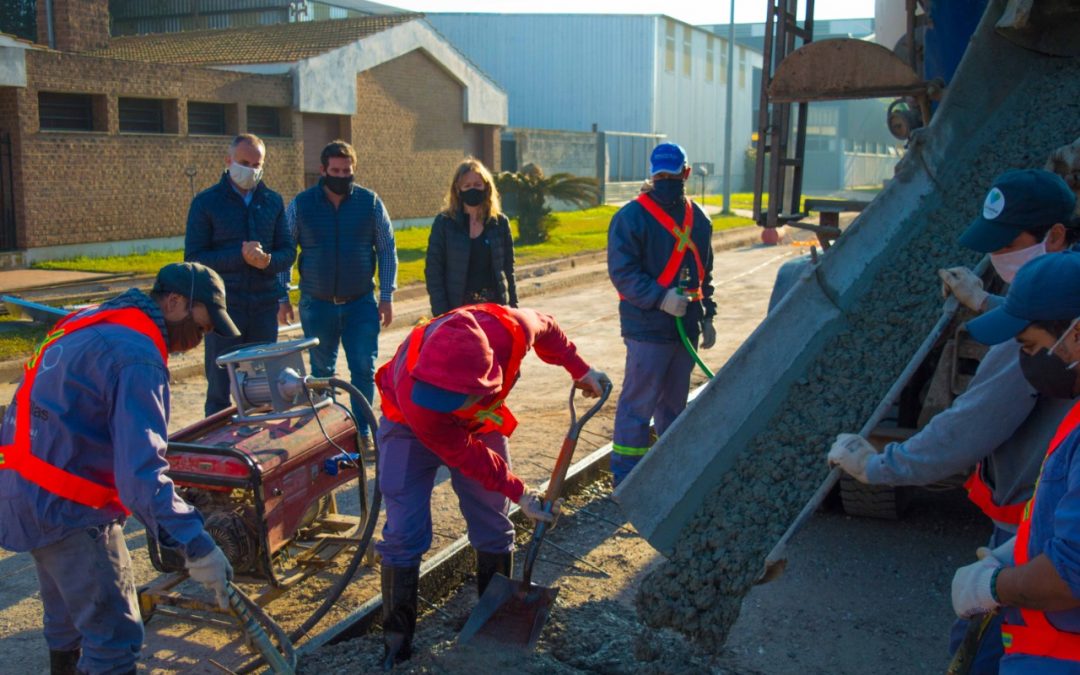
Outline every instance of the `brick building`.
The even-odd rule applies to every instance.
[[[24,264],[40,259],[180,246],[191,195],[219,180],[228,142],[234,134],[250,130],[267,141],[266,183],[288,198],[317,179],[319,150],[338,136],[352,142],[359,152],[358,181],[381,194],[395,223],[427,222],[439,208],[449,175],[462,156],[473,153],[495,168],[499,130],[507,121],[507,97],[417,15],[400,15],[109,39],[105,0],[53,0],[54,16],[48,21],[38,18],[38,45],[0,35],[0,249],[16,250]]]

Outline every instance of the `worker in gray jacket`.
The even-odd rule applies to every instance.
[[[881,453],[865,439],[855,434],[840,434],[828,454],[829,464],[838,466],[860,482],[876,485],[927,485],[975,467],[965,486],[971,499],[995,524],[991,548],[1015,536],[1026,501],[1031,497],[1047,444],[1073,401],[1041,397],[1023,376],[1017,357],[1019,344],[1014,339],[988,350],[967,390],[909,440],[887,444]],[[1076,198],[1060,176],[1043,170],[1010,171],[998,177],[985,199],[982,215],[972,222],[959,239],[964,246],[990,255],[994,268],[1003,279],[1010,282],[1024,262],[1044,254],[1065,251],[1073,234],[1064,225],[1070,222]],[[996,299],[971,280],[974,274],[955,268],[939,271],[946,291],[977,312],[996,305]],[[971,673],[995,673],[1003,651],[1000,640],[989,639],[984,641]],[[967,624],[963,620],[954,627],[952,650],[956,650]],[[1000,632],[989,628],[987,636]]]

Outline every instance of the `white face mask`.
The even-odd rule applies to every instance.
[[[1018,271],[1025,263],[1046,253],[1045,242],[1041,242],[1030,247],[1002,254],[991,254],[991,262],[998,275],[1007,283],[1012,283]]]
[[[241,190],[252,190],[257,185],[261,178],[262,172],[261,168],[255,169],[241,165],[235,162],[231,162],[228,172],[231,179]]]

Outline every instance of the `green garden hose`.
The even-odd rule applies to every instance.
[[[685,348],[692,358],[705,374],[707,378],[712,379],[714,374],[701,359],[692,344],[687,335],[682,317],[675,317],[678,333]]]

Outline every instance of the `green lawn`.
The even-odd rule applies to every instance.
[[[9,315],[0,316],[0,360],[6,360],[30,355],[46,334],[50,326],[15,319]]]

